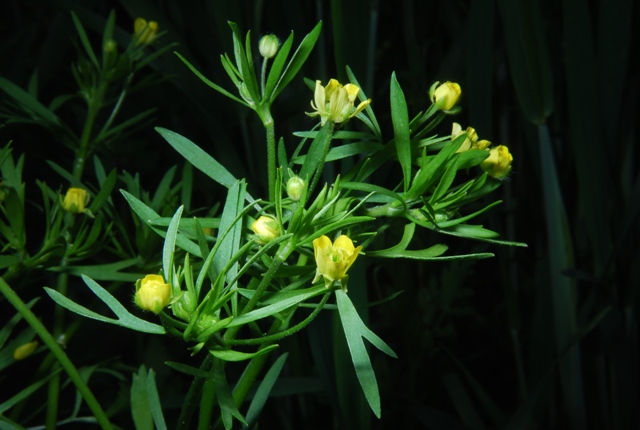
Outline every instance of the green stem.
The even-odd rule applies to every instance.
[[[265,86],[266,78],[266,73],[268,61],[268,58],[264,58],[262,63],[261,72],[261,94],[264,99]]]
[[[104,429],[113,429],[112,425],[93,394],[84,381],[76,368],[51,334],[5,281],[0,277],[0,291],[34,330],[55,356],[68,375],[91,410],[99,424]]]
[[[213,378],[205,379],[202,391],[202,395],[200,403],[199,417],[197,430],[208,430],[211,420],[213,412],[215,399],[216,396]]]
[[[267,146],[268,180],[268,184],[269,202],[275,202],[275,193],[276,171],[276,150],[275,127],[274,122],[268,110],[266,110],[266,121],[263,121],[267,134]]]
[[[248,345],[263,344],[261,348],[280,339],[291,335],[297,332],[311,323],[323,308],[327,301],[331,293],[325,293],[321,300],[309,316],[299,323],[289,328],[273,334],[258,338],[248,339],[243,339],[230,341],[231,344],[238,345]]]
[[[90,147],[91,135],[97,115],[102,106],[105,90],[106,92],[106,84],[102,82],[97,87],[95,97],[89,101],[87,117],[84,124],[79,147],[77,151],[73,167],[73,177],[79,181],[81,179],[85,164],[90,152]]]
[[[335,126],[335,122],[329,120],[325,141],[323,145],[323,152],[320,160],[317,167],[316,172],[311,183],[310,187],[308,189],[308,193],[312,192],[315,188],[320,179],[325,162],[326,157],[328,153],[334,130]]]
[[[196,407],[205,382],[205,378],[195,377],[187,394],[177,422],[177,430],[186,430],[190,428],[191,418]],[[207,354],[200,368],[202,370],[207,372],[211,370],[211,366],[213,361],[213,357],[211,354]]]

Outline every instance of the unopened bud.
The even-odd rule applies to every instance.
[[[299,201],[306,187],[306,184],[304,180],[298,176],[294,176],[287,181],[286,188],[287,194],[289,198],[294,201]]]
[[[259,42],[259,51],[261,55],[265,58],[269,59],[274,57],[278,50],[279,46],[279,42],[277,37],[273,34],[269,34],[262,37]]]

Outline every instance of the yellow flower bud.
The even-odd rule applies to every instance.
[[[75,214],[81,213],[85,211],[85,206],[88,202],[89,198],[88,192],[81,188],[72,188],[74,187],[68,189],[63,201],[62,206],[65,211]]]
[[[274,57],[277,52],[279,47],[279,43],[278,39],[275,35],[271,34],[270,35],[266,35],[261,38],[259,42],[259,51],[262,57],[269,59]]]
[[[453,123],[452,128],[452,132],[451,139],[452,141],[464,133],[466,133],[466,139],[460,147],[456,152],[461,152],[466,151],[475,147],[476,142],[478,138],[477,134],[474,128],[469,127],[463,132],[459,123]]]
[[[147,45],[151,43],[154,39],[158,30],[158,23],[154,21],[147,22],[144,18],[138,17],[134,22],[134,37],[137,45]]]
[[[310,103],[315,112],[305,114],[312,117],[320,116],[322,126],[328,121],[332,121],[336,123],[344,123],[361,112],[370,104],[371,100],[369,99],[360,103],[356,108],[355,101],[360,90],[358,86],[351,84],[341,85],[336,79],[331,79],[325,88],[321,85],[321,81],[316,81],[316,86],[314,94],[314,100]]]
[[[34,339],[34,341],[24,344],[14,350],[13,357],[16,360],[22,360],[28,357],[34,352],[38,345],[38,341]]]
[[[483,150],[489,148],[490,145],[491,147],[491,142],[483,139],[476,142],[474,148],[475,149]]]
[[[344,235],[339,236],[333,244],[327,236],[323,235],[313,241],[314,250],[314,254],[317,266],[316,274],[313,283],[322,277],[327,288],[331,286],[337,281],[346,293],[347,287],[348,276],[346,273],[357,258],[362,246],[355,248],[352,241],[348,236]]]
[[[136,292],[134,298],[134,300],[137,306],[146,311],[150,311],[157,314],[170,303],[172,291],[170,285],[164,282],[164,278],[160,275],[146,275],[144,278],[136,282]]]
[[[286,189],[288,197],[295,201],[299,201],[306,187],[306,184],[304,180],[298,176],[294,176],[287,181]]]
[[[450,111],[456,104],[461,94],[461,89],[458,83],[448,81],[438,86],[432,93],[431,96],[432,101],[440,110],[445,111]]]
[[[501,145],[493,148],[489,151],[490,155],[481,164],[481,168],[491,176],[497,179],[501,179],[507,176],[511,169],[511,165],[513,158],[506,146]]]
[[[254,232],[256,236],[257,241],[262,244],[266,244],[275,239],[281,236],[282,230],[277,220],[269,216],[264,215],[259,217],[256,221],[254,221],[251,227]]]

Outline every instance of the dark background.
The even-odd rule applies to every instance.
[[[301,78],[346,81],[345,66],[350,66],[372,102],[387,139],[392,131],[388,105],[390,75],[395,70],[413,115],[429,106],[428,87],[435,81],[454,80],[462,85],[462,113],[452,119],[497,144],[507,144],[514,157],[513,172],[494,196],[505,202],[480,220],[487,227],[502,233],[504,239],[528,243],[528,248],[512,248],[424,235],[423,241],[444,241],[456,252],[495,252],[496,258],[474,262],[438,263],[372,261],[354,267],[366,281],[366,293],[350,287],[353,301],[379,300],[402,288],[404,293],[391,302],[369,310],[369,325],[399,353],[396,361],[372,350],[382,398],[383,419],[372,418],[351,371],[331,315],[323,315],[304,333],[282,344],[291,353],[277,399],[270,400],[263,414],[262,428],[306,428],[553,429],[633,429],[640,420],[637,337],[640,189],[637,150],[638,88],[638,6],[631,0],[581,1],[577,0],[341,1],[43,1],[5,1],[0,12],[0,75],[24,88],[37,69],[40,101],[46,104],[56,95],[77,92],[69,64],[77,58],[70,12],[75,11],[97,44],[108,13],[114,8],[124,41],[136,16],[158,21],[165,34],[160,43],[178,42],[176,49],[213,81],[234,92],[219,61],[219,54],[232,51],[229,19],[255,38],[273,32],[283,41],[293,29],[296,43],[322,19],[323,32],[306,66],[273,108],[277,136],[283,136],[291,151],[297,143],[291,132],[313,126],[304,114],[312,95]],[[256,116],[206,87],[169,53],[152,65],[171,79],[130,96],[121,117],[156,106],[153,123],[98,153],[107,167],[140,174],[144,188],[154,189],[167,168],[184,163],[151,127],[160,125],[190,138],[226,166],[237,177],[247,177],[250,193],[265,194],[264,133]],[[178,409],[188,381],[168,372],[162,361],[189,361],[182,343],[168,339],[148,339],[88,321],[68,352],[78,367],[100,362],[124,369],[144,363],[157,369],[168,418]],[[25,181],[30,192],[36,179],[45,180],[53,189],[67,186],[45,163],[50,159],[69,169],[74,156],[43,129],[15,124],[0,128],[0,143],[13,142],[14,154],[26,154]],[[225,196],[224,189],[203,177],[195,181],[193,213],[204,212]],[[97,378],[107,404],[117,397],[117,384]],[[70,109],[63,113],[69,123],[83,124],[83,111]],[[105,333],[97,345],[87,348],[97,332]],[[126,409],[115,421],[127,429]],[[446,120],[438,131],[443,136],[451,131]],[[48,304],[39,308],[46,320]],[[317,361],[322,350],[327,362]]]

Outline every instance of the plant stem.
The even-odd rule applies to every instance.
[[[328,153],[331,141],[333,136],[333,132],[335,127],[335,122],[329,120],[325,141],[323,145],[323,152],[320,160],[317,167],[316,172],[310,185],[308,189],[309,193],[313,191],[320,179],[325,162],[326,157]]]
[[[275,129],[275,124],[267,108],[266,111],[266,115],[263,121],[267,134],[267,146],[268,180],[268,192],[270,203],[275,201],[276,164],[276,152]]]
[[[186,430],[190,428],[191,418],[195,409],[198,404],[198,399],[205,383],[205,378],[195,377],[187,394],[177,422],[177,430]],[[207,354],[200,368],[202,371],[210,371],[212,365],[213,355]]]
[[[80,145],[76,153],[73,169],[73,177],[79,181],[81,179],[85,164],[90,152],[90,147],[91,135],[96,117],[102,106],[105,91],[107,87],[105,83],[101,82],[96,89],[96,94],[94,98],[89,101],[88,111],[80,140]]]
[[[91,410],[99,424],[104,429],[113,429],[112,425],[95,397],[84,381],[76,368],[51,334],[5,281],[0,277],[0,291],[34,330],[55,356],[68,375]]]

